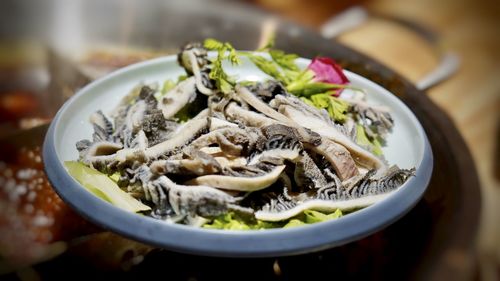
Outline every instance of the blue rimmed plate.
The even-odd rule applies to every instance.
[[[124,211],[94,196],[69,175],[63,165],[64,161],[76,160],[78,156],[75,143],[92,135],[93,129],[88,120],[91,114],[99,109],[108,114],[130,90],[140,83],[162,82],[166,79],[176,79],[184,71],[177,64],[175,55],[140,63],[121,69],[89,84],[64,104],[55,117],[47,133],[43,149],[44,162],[47,175],[57,193],[71,206],[83,216],[98,225],[139,241],[176,251],[203,255],[253,257],[290,255],[320,250],[340,245],[366,236],[390,224],[405,214],[419,201],[426,189],[432,173],[433,160],[430,146],[424,131],[416,118],[408,107],[392,94],[378,85],[352,72],[344,71],[353,86],[365,89],[368,94],[368,102],[389,107],[395,123],[393,131],[388,138],[387,145],[383,150],[387,161],[402,168],[416,167],[416,174],[395,192],[381,202],[338,219],[316,224],[293,228],[252,231],[228,231],[205,229],[167,223],[148,217]],[[247,60],[243,58],[243,64],[235,68],[228,67],[230,74],[236,74],[240,79],[251,80],[262,80],[266,76]],[[306,67],[310,61],[306,59],[298,59],[298,65]]]

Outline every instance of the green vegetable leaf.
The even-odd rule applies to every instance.
[[[235,212],[230,212],[223,215],[217,217],[211,221],[203,225],[204,228],[218,229],[235,230],[265,229],[280,227],[279,223],[273,223],[261,221],[260,220],[254,221],[250,221],[239,216]]]
[[[205,48],[209,50],[220,50],[225,48],[225,44],[224,43],[219,41],[212,38],[209,38],[205,40],[203,45],[204,45]]]
[[[309,224],[314,223],[321,222],[333,219],[337,219],[343,215],[341,210],[337,209],[336,211],[330,214],[325,214],[321,212],[312,210],[305,210],[304,212],[306,219],[305,217],[305,222]]]
[[[371,150],[375,155],[379,155],[379,156],[383,154],[381,143],[376,139],[370,140],[366,134],[365,130],[361,124],[356,124],[356,142],[361,145],[364,146],[371,148]]]
[[[267,59],[259,55],[249,54],[248,53],[248,58],[262,71],[268,75],[286,84],[288,80],[283,74],[280,70],[277,64],[273,61]]]
[[[188,78],[187,75],[179,75],[177,79],[177,83],[179,83],[187,79]]]
[[[249,52],[240,52],[240,54],[246,56],[263,72],[281,82],[286,86],[290,83],[293,83],[300,74],[301,72],[299,68],[295,63],[295,60],[299,57],[295,54],[288,54],[281,50],[273,49],[274,45],[274,36],[265,46],[256,50],[256,51],[261,52],[268,52],[272,59],[268,59],[260,55]]]
[[[161,94],[164,95],[169,91],[175,87],[176,85],[176,84],[173,80],[169,79],[165,80],[162,86],[161,90]]]
[[[98,197],[118,207],[131,212],[138,212],[152,210],[149,206],[145,205],[138,200],[132,197],[131,195],[120,189],[116,183],[106,175],[79,162],[71,161],[65,162],[65,166],[72,177],[76,180],[89,191]]]
[[[244,218],[233,212],[232,212],[219,216],[203,225],[204,228],[218,229],[241,230],[269,229],[274,228],[286,228],[300,226],[302,225],[315,223],[337,218],[342,216],[341,210],[337,209],[334,213],[326,214],[318,211],[308,210],[304,211],[303,213],[296,216],[287,221],[275,222],[269,222],[258,220],[252,220],[248,218]]]
[[[249,230],[250,228],[247,224],[240,220],[233,218],[234,214],[232,213],[228,213],[215,219],[210,223],[207,223],[203,225],[203,227],[208,228],[217,229],[238,230]]]
[[[318,94],[312,95],[308,98],[304,97],[300,98],[308,104],[314,106],[318,108],[326,109],[330,116],[333,120],[341,123],[347,120],[346,114],[349,108],[349,104],[348,103],[330,95],[329,93]]]
[[[294,54],[288,54],[281,50],[269,50],[269,53],[274,61],[281,67],[285,70],[290,70],[295,72],[299,72],[300,71],[298,67],[295,63],[295,61],[298,57],[298,55]]]
[[[305,225],[306,223],[301,220],[297,219],[291,219],[288,223],[283,226],[283,228],[287,228],[299,226]]]
[[[217,51],[218,53],[218,58],[222,60],[224,59],[228,59],[232,64],[237,65],[241,63],[241,62],[239,58],[238,53],[234,48],[229,42],[221,42],[211,38],[204,40],[204,47],[209,50]]]
[[[120,177],[120,174],[121,173],[117,172],[113,174],[108,177],[116,183],[119,181]]]
[[[295,95],[299,96],[303,96],[301,92],[305,85],[311,83],[314,77],[314,73],[310,70],[306,69],[291,77],[292,78],[292,82],[287,85],[287,91],[288,91]]]
[[[230,64],[236,65],[241,63],[238,53],[230,43],[226,42],[221,42],[214,39],[206,39],[204,42],[204,47],[209,50],[217,51],[217,57],[211,61],[211,70],[208,77],[216,82],[216,87],[224,93],[228,93],[231,92],[236,82],[235,81],[234,77],[229,76],[223,69],[222,62],[227,59],[232,63]]]

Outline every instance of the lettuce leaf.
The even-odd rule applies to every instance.
[[[217,88],[226,94],[230,92],[233,88],[236,83],[236,79],[233,77],[228,75],[224,70],[222,64],[223,60],[228,60],[234,65],[239,65],[241,62],[239,58],[238,53],[230,43],[226,42],[221,42],[211,38],[204,41],[204,47],[209,50],[217,51],[217,57],[211,61],[211,69],[209,74],[209,78],[215,81]]]
[[[223,215],[219,216],[203,225],[203,228],[233,230],[256,230],[261,229],[284,228],[288,228],[293,227],[325,221],[338,218],[342,216],[342,211],[338,208],[335,212],[328,214],[312,210],[307,210],[293,218],[286,221],[278,222],[269,222],[242,217],[232,211]]]
[[[274,223],[266,222],[258,220],[251,221],[240,216],[233,212],[230,212],[223,215],[217,217],[211,221],[203,225],[204,228],[216,229],[235,230],[240,230],[263,229],[267,229],[281,227],[279,223]]]
[[[290,219],[288,223],[283,226],[283,228],[289,228],[299,226],[301,226],[307,224],[303,221],[299,219]]]
[[[82,163],[73,161],[68,161],[64,163],[70,175],[89,191],[98,197],[118,207],[131,212],[138,212],[152,210],[149,206],[145,205],[138,200],[132,197],[131,195],[120,189],[116,183],[106,175],[92,168],[86,166]]]
[[[326,109],[329,115],[334,121],[342,123],[347,120],[347,112],[349,108],[349,104],[348,103],[330,95],[329,93],[323,93],[321,94],[317,94],[313,95],[308,98],[302,96],[301,100],[308,104],[321,109]]]
[[[374,154],[379,156],[383,155],[382,146],[378,139],[375,138],[372,140],[369,139],[362,125],[360,124],[356,124],[356,142],[361,145],[364,146],[369,147]]]
[[[175,83],[172,79],[168,79],[164,81],[161,91],[161,94],[164,95],[169,91],[175,87],[176,85],[176,81]]]
[[[309,224],[320,222],[327,221],[327,220],[336,219],[342,216],[342,210],[338,209],[334,212],[329,214],[325,214],[321,212],[312,210],[305,210],[304,212],[305,218],[305,222]]]

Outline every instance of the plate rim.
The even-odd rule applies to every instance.
[[[139,241],[179,252],[201,255],[229,257],[267,257],[293,255],[321,250],[344,244],[372,234],[397,220],[414,207],[422,197],[429,183],[432,174],[433,164],[432,150],[425,132],[419,121],[410,109],[394,94],[373,81],[355,73],[350,72],[384,89],[395,98],[412,120],[423,140],[423,156],[415,175],[406,182],[405,186],[384,200],[384,204],[376,204],[336,220],[296,228],[247,231],[237,231],[201,229],[183,225],[171,224],[155,219],[124,211],[100,199],[89,192],[68,174],[57,154],[55,135],[61,117],[69,106],[93,87],[125,72],[154,64],[169,62],[176,58],[172,55],[141,62],[119,69],[86,85],[73,96],[59,109],[46,134],[43,146],[43,158],[46,174],[54,189],[63,200],[85,218],[98,225]],[[107,216],[95,216],[96,212],[105,212]],[[336,236],[332,239],[331,231],[336,231]],[[369,218],[374,215],[378,218],[374,220]],[[130,227],[135,225],[143,228]],[[345,229],[356,229],[351,231]],[[311,239],[306,237],[316,237]],[[391,211],[387,212],[388,207]]]

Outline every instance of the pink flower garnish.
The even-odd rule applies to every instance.
[[[318,82],[328,83],[341,85],[345,85],[349,83],[349,81],[343,72],[341,67],[332,59],[327,57],[315,57],[312,61],[308,67],[308,69],[312,70],[315,74],[313,81]],[[337,89],[334,93],[335,97],[339,95],[343,89]]]

